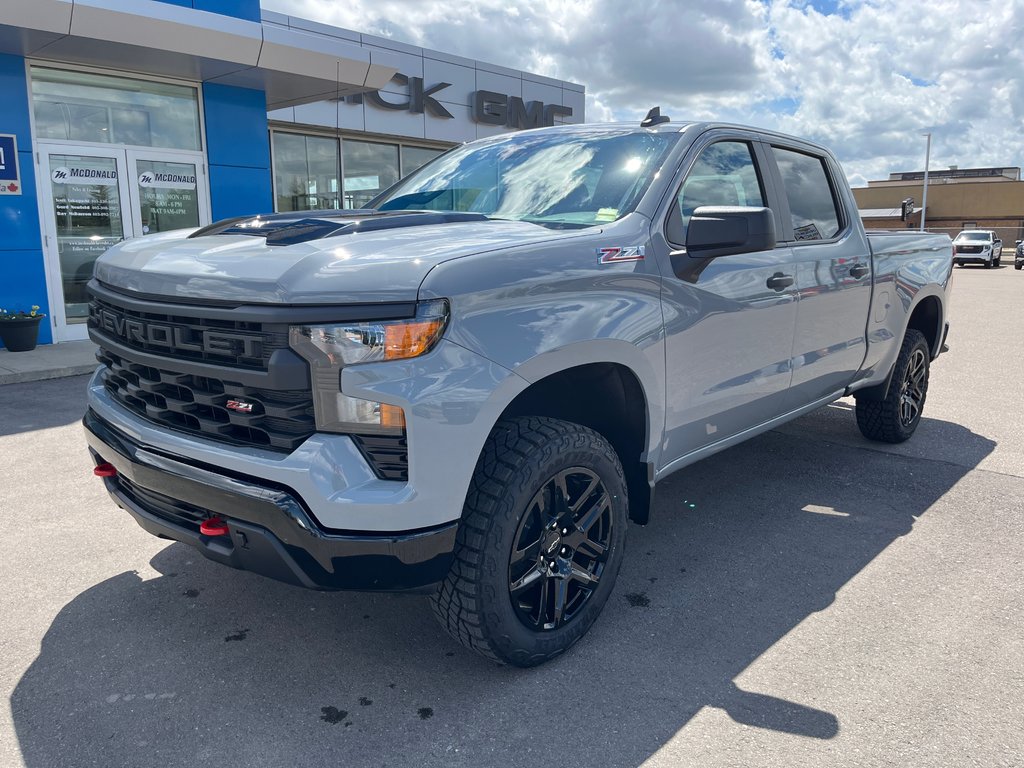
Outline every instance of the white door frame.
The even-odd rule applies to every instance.
[[[133,236],[143,236],[140,219],[141,209],[141,198],[139,189],[137,161],[165,162],[191,164],[195,166],[196,176],[196,186],[199,209],[199,227],[211,224],[211,214],[205,157],[202,152],[179,150],[171,150],[135,147],[126,150],[130,198],[131,202]]]
[[[51,325],[55,342],[88,339],[86,322],[68,323],[66,314],[51,174],[52,170],[50,160],[51,155],[72,155],[110,159],[115,161],[118,179],[116,187],[119,197],[123,238],[132,236],[131,208],[127,175],[127,162],[124,150],[116,147],[99,147],[95,145],[49,144],[39,141],[37,145],[40,172],[38,180],[39,200],[44,228],[44,262],[50,311]]]

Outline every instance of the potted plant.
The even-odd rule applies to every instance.
[[[47,316],[39,312],[40,306],[33,305],[28,312],[21,310],[13,312],[0,308],[0,341],[10,352],[31,351],[37,346],[38,332],[40,321]]]

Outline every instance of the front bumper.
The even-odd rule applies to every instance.
[[[118,474],[103,481],[113,500],[135,518],[141,527],[157,536],[191,545],[211,560],[293,584],[313,589],[404,590],[424,587],[442,580],[451,566],[457,522],[422,530],[382,534],[327,531],[312,517],[294,490],[248,477],[215,471],[187,459],[146,448],[90,410],[83,421],[89,447],[96,463],[112,463]],[[200,532],[200,522],[216,515],[228,525],[228,535],[206,536]]]
[[[987,264],[994,261],[995,257],[990,254],[958,254],[953,257],[953,262],[955,265],[974,264]]]

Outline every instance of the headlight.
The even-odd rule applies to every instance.
[[[340,374],[343,367],[364,363],[411,358],[427,353],[440,339],[448,321],[448,303],[444,299],[419,303],[415,317],[403,320],[322,325],[294,326],[290,328],[289,346],[310,363],[317,430],[335,432],[400,432],[405,426],[404,412],[399,407],[347,396],[340,392]]]

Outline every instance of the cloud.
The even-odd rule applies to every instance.
[[[722,0],[700,4],[668,0],[458,0],[263,0],[265,8],[481,60],[582,83],[587,89],[587,121],[638,120],[654,104],[677,120],[725,120],[780,130],[821,142],[834,149],[854,183],[924,166],[924,132],[933,133],[932,167],[1019,166],[1024,160],[1018,127],[1024,115],[1024,3],[994,3],[977,0],[903,0]]]

